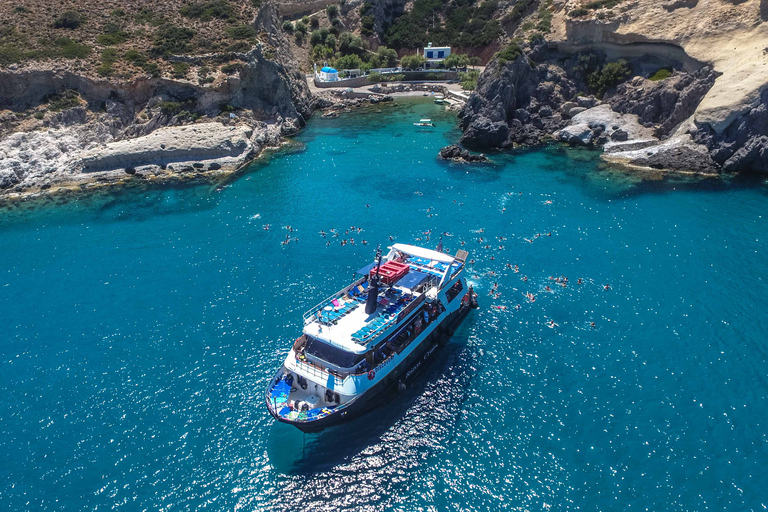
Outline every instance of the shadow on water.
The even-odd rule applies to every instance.
[[[628,198],[651,194],[665,194],[671,192],[699,191],[710,192],[726,192],[745,189],[764,189],[768,194],[767,182],[765,176],[744,174],[730,175],[704,175],[689,173],[655,170],[646,171],[626,168],[602,161],[600,150],[587,148],[573,148],[557,143],[552,143],[542,147],[524,148],[502,153],[490,153],[489,156],[503,166],[510,166],[514,169],[514,158],[523,159],[527,156],[538,157],[537,167],[544,171],[552,174],[557,181],[580,183],[584,191],[594,199],[608,201]]]
[[[428,413],[432,408],[426,396],[431,388],[446,380],[455,381],[457,375],[461,375],[459,399],[452,397],[451,404],[455,413],[452,418],[441,418],[439,423],[444,424],[458,421],[461,405],[468,397],[467,389],[477,372],[477,361],[472,361],[468,337],[474,320],[469,317],[454,335],[405,392],[395,394],[375,409],[351,421],[316,434],[304,434],[291,426],[276,423],[268,447],[269,459],[281,473],[292,476],[311,477],[327,473],[341,465],[352,463],[368,449],[385,444],[393,450],[399,442],[405,443],[407,439],[391,439],[393,433],[399,430],[394,426],[406,417],[415,415],[418,422],[435,421]],[[279,452],[287,443],[294,443],[295,448],[292,453]]]

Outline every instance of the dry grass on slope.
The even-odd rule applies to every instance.
[[[108,76],[113,79],[128,79],[138,74],[173,75],[177,78],[189,78],[189,66],[169,63],[165,58],[172,54],[203,54],[219,52],[247,51],[256,43],[257,35],[250,26],[258,10],[259,0],[192,0],[164,0],[160,2],[104,0],[13,0],[0,3],[0,67],[10,66],[47,69],[67,69],[91,76]],[[205,81],[208,72],[202,78],[196,74],[191,75]]]

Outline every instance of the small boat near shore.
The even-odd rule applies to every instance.
[[[420,119],[418,123],[414,123],[413,122],[414,126],[423,127],[436,127],[436,126],[432,121],[431,119]]]
[[[470,311],[477,307],[477,296],[463,277],[468,253],[462,250],[451,256],[443,252],[405,244],[394,244],[383,259],[379,249],[375,260],[358,271],[358,279],[304,313],[303,334],[296,339],[285,360],[268,385],[265,398],[269,413],[278,421],[293,425],[304,432],[317,432],[360,415],[374,408],[394,393],[405,390],[442,345],[449,339]]]

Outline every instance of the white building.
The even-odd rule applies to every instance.
[[[451,47],[433,47],[431,41],[426,48],[425,46],[423,55],[426,61],[425,66],[428,68],[437,66],[437,64],[443,62],[451,53]]]
[[[326,82],[339,81],[339,76],[338,71],[334,68],[326,66],[322,67],[318,73],[317,68],[315,64],[315,75],[318,80]]]

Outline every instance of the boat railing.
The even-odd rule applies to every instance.
[[[343,382],[344,378],[320,368],[313,364],[296,358],[296,368],[301,370],[301,372],[317,379],[321,382],[328,382],[329,377],[333,377],[335,383],[339,383]]]
[[[303,315],[303,320],[305,325],[315,318],[316,312],[327,305],[331,304],[333,300],[341,297],[354,286],[360,285],[365,279],[364,277],[352,283],[335,293],[327,297],[306,311]]]

